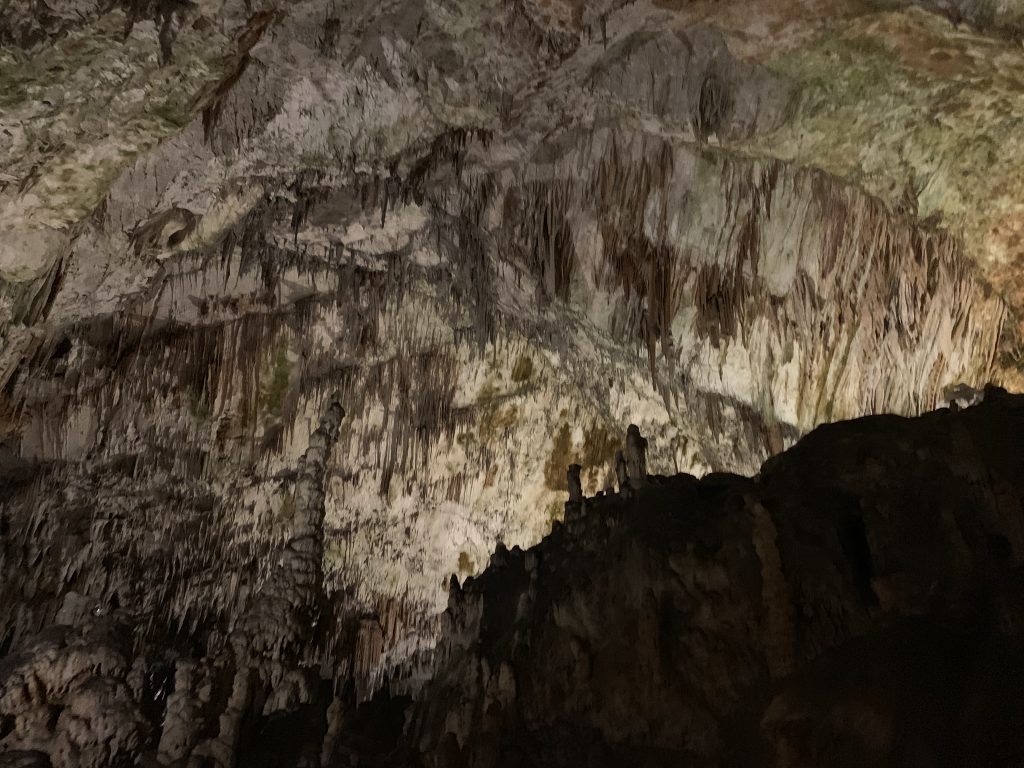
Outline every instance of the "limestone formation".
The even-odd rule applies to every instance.
[[[569,503],[577,503],[583,501],[583,494],[580,474],[583,468],[578,464],[570,464],[567,470],[567,478]]]
[[[644,487],[647,483],[647,464],[646,460],[647,446],[647,440],[643,438],[636,424],[631,424],[627,429],[624,454],[627,476],[631,487],[636,488]]]
[[[182,660],[176,665],[173,690],[167,698],[166,709],[157,754],[158,760],[165,765],[187,758],[195,745],[200,727],[199,710],[197,703],[193,680],[195,664],[192,660]]]
[[[1024,745],[1017,724],[1024,711],[1015,690],[1024,680],[1024,509],[1023,396],[1008,396],[957,412],[940,411],[912,420],[882,415],[820,428],[763,467],[758,477],[677,475],[635,492],[631,499],[592,498],[588,516],[553,533],[519,560],[475,578],[465,598],[483,603],[481,613],[456,620],[440,651],[433,680],[413,705],[404,758],[432,766],[679,765],[810,766],[833,765],[889,766],[902,765],[992,764]],[[516,637],[496,629],[522,619],[522,600],[529,604],[529,625]]]
[[[960,408],[969,407],[977,404],[984,399],[984,390],[974,388],[964,384],[956,384],[948,387],[944,390],[942,405],[955,409]]]
[[[623,450],[617,450],[615,454],[615,471],[620,493],[629,487],[630,477],[627,463]]]
[[[543,653],[548,612],[571,629],[555,679],[572,692],[607,674],[590,612],[545,603],[546,560],[530,549],[549,534],[579,555],[578,531],[632,536],[626,516],[593,513],[706,475],[686,509],[701,509],[822,424],[886,413],[910,417],[947,405],[968,421],[1008,396],[986,386],[1024,387],[1023,14],[1012,0],[724,0],[715,3],[668,0],[0,0],[0,765],[387,765],[409,707],[445,658],[500,635],[522,654]],[[709,641],[692,655],[693,668],[735,665],[729,687],[704,691],[709,701],[731,702],[747,677],[787,678],[808,657],[788,653],[804,608],[838,633],[846,626],[835,601],[781,607],[792,564],[773,544],[862,549],[856,522],[793,532],[760,496],[730,498],[757,529],[743,555],[744,597],[768,603],[755,629],[765,644],[736,661]],[[534,692],[510,657],[477,658],[476,677],[449,711],[452,737],[425,754],[462,766],[461,749]],[[819,723],[812,685],[756,709],[780,762],[798,762],[807,733],[882,716],[848,701]],[[718,569],[693,586],[711,602],[687,604],[687,633],[713,636],[700,622],[734,618]],[[667,619],[658,589],[632,596],[631,641],[684,631]],[[691,754],[730,739],[694,696],[685,715],[700,720]],[[495,613],[477,582],[488,565],[511,578],[509,611]],[[954,545],[956,567],[987,568],[973,528]],[[903,606],[905,574],[873,585],[879,604]],[[1014,515],[1012,487],[989,487],[992,520]],[[965,512],[943,508],[934,526],[954,536]],[[971,477],[988,455],[939,467]],[[636,725],[629,709],[607,715],[624,732]],[[837,575],[804,589],[838,595]],[[686,557],[714,549],[713,530]],[[883,728],[868,753],[889,748]]]
[[[28,761],[27,753],[45,755],[42,759],[55,768],[75,768],[82,766],[130,765],[139,753],[150,727],[141,710],[141,703],[127,685],[131,648],[123,618],[104,618],[87,623],[81,630],[58,625],[38,634],[17,653],[5,659],[0,680],[0,716],[6,724],[0,747],[0,756],[7,752],[21,753],[19,760]]]

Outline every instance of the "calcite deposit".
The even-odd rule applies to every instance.
[[[15,765],[197,764],[310,764],[381,759],[405,718],[405,696],[418,697],[433,676],[452,584],[482,573],[499,545],[514,560],[564,519],[577,525],[600,490],[642,497],[650,476],[751,475],[821,424],[885,413],[909,417],[947,406],[974,411],[987,384],[1024,385],[1021,130],[1024,107],[1024,9],[1017,0],[298,0],[0,0],[0,666],[0,759]]]
[[[750,478],[730,474],[649,476],[640,490],[597,495],[582,501],[582,510],[535,547],[496,553],[483,575],[452,584],[444,639],[438,648],[433,678],[414,705],[399,759],[430,766],[708,765],[779,766],[1013,765],[1024,745],[1018,687],[1024,680],[1024,506],[1023,399],[991,388],[982,404],[958,412],[940,411],[912,420],[883,415],[819,428]]]

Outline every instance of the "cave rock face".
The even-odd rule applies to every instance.
[[[324,754],[341,749],[347,709],[387,684],[394,695],[418,692],[434,666],[426,660],[444,628],[449,583],[483,571],[496,544],[534,546],[563,515],[567,466],[579,466],[579,497],[617,484],[623,425],[635,424],[648,442],[645,471],[657,474],[732,472],[750,475],[819,424],[877,413],[918,414],[942,405],[976,404],[986,382],[1021,385],[1024,275],[1021,10],[1010,0],[872,4],[849,0],[702,2],[667,0],[305,0],[284,5],[252,0],[8,0],[0,17],[0,650],[13,675],[0,744],[28,766],[44,751],[53,764],[104,764],[150,752],[166,764],[193,758],[227,764],[262,731],[252,723],[328,708]]]
[[[576,501],[577,511],[536,547],[499,553],[480,577],[453,586],[434,675],[414,709],[408,742],[432,766],[679,765],[864,766],[997,764],[1024,746],[1019,726],[1024,711],[1015,692],[1024,680],[1024,483],[1020,431],[1024,426],[1024,397],[997,397],[960,413],[936,412],[920,418],[874,417],[820,428],[765,466],[755,479],[732,475],[648,477],[642,487]]]

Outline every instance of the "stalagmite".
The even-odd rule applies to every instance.
[[[567,478],[569,502],[581,502],[583,499],[583,494],[580,476],[582,470],[582,466],[578,464],[571,464],[567,470]]]
[[[334,755],[334,751],[338,736],[344,724],[346,715],[346,707],[340,696],[334,696],[327,710],[327,726],[322,745],[320,757],[320,768],[328,768]]]
[[[586,502],[583,495],[582,485],[580,475],[582,470],[582,466],[578,464],[571,464],[567,469],[568,500],[564,506],[564,516],[567,521],[579,516],[583,512]]]
[[[646,457],[648,444],[647,440],[641,436],[639,429],[636,425],[632,424],[627,428],[625,451],[625,465],[630,487],[635,488],[641,488],[647,485],[648,481],[647,472],[647,461]]]
[[[630,481],[628,467],[625,455],[622,450],[616,450],[614,459],[616,480],[618,484],[619,494],[630,487]]]
[[[197,739],[199,728],[199,712],[193,688],[193,675],[195,664],[190,660],[177,662],[174,677],[174,690],[168,697],[157,755],[159,761],[165,765],[170,765],[188,756]]]

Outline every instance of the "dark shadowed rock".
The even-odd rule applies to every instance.
[[[588,498],[588,511],[503,568],[486,571],[460,594],[434,677],[414,709],[409,746],[430,766],[680,765],[822,766],[995,765],[1024,749],[1024,708],[1015,692],[1024,679],[1024,484],[1024,397],[1005,396],[959,412],[939,411],[913,420],[881,415],[822,427],[764,466],[756,479],[672,477],[622,498]]]

